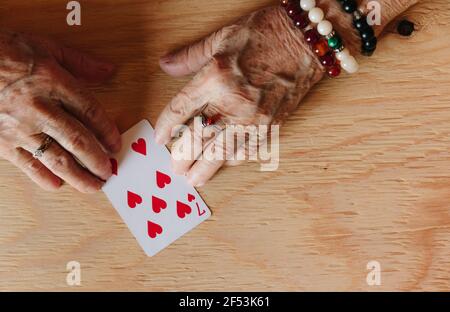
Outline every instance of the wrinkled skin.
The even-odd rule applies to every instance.
[[[120,148],[120,138],[118,130],[92,95],[88,92],[80,81],[99,83],[109,78],[113,73],[113,66],[68,48],[60,46],[49,40],[0,30],[0,156],[8,160],[21,169],[34,181],[46,190],[57,190],[64,180],[83,193],[97,191],[111,174],[107,152],[117,152]],[[195,73],[194,78],[167,106],[157,122],[156,139],[161,143],[169,143],[173,126],[186,123],[192,126],[190,120],[203,109],[206,115],[223,114],[221,123],[246,125],[279,124],[295,110],[311,87],[323,77],[323,69],[304,41],[301,31],[295,29],[283,10],[278,7],[270,7],[243,18],[195,44],[163,57],[160,62],[163,70],[176,77]],[[317,0],[354,55],[358,55],[359,38],[351,25],[351,16],[343,13],[335,0]],[[226,162],[205,159],[197,161],[191,160],[172,161],[175,171],[181,174],[186,174],[193,185],[200,186],[207,182]],[[376,28],[377,35],[394,18],[419,0],[380,0],[383,9],[382,25]],[[53,137],[55,141],[40,160],[33,159],[32,154],[44,141],[46,135]],[[213,146],[217,139],[213,137],[200,143],[200,150]],[[238,152],[234,149],[222,151],[228,156]],[[217,130],[216,134],[219,139],[223,132]]]
[[[194,137],[201,137],[202,131],[194,131],[192,118],[203,112],[206,116],[223,115],[221,123],[228,125],[273,125],[282,123],[298,106],[305,95],[324,75],[324,69],[305,42],[301,31],[295,28],[291,20],[280,6],[266,8],[223,28],[201,41],[165,56],[160,61],[161,68],[170,75],[177,77],[195,73],[193,80],[166,106],[157,123],[155,136],[158,143],[165,144],[170,142],[179,124],[188,124]],[[246,154],[256,153],[256,148],[251,145],[234,147],[220,144],[226,134],[222,131],[223,125],[205,139],[193,139],[192,150],[206,150],[211,148],[220,149],[219,153],[226,155],[225,160],[214,160],[200,157],[202,153],[190,153],[193,157],[182,159],[173,156],[173,167],[176,173],[186,175],[190,183],[195,186],[203,186],[230,158],[242,148],[247,148]],[[341,10],[337,0],[316,0],[319,7],[323,8],[334,27],[344,38],[346,45],[356,57],[359,53],[360,40],[351,23],[352,17]],[[382,25],[375,28],[377,35],[395,17],[419,0],[382,0]],[[175,150],[182,150],[186,142],[186,131],[174,144]],[[235,161],[228,161],[232,165],[240,163]]]
[[[107,116],[96,100],[84,87],[77,78],[90,82],[101,82],[110,77],[114,69],[112,65],[98,61],[74,50],[60,46],[49,40],[0,30],[0,155],[24,171],[27,175],[44,189],[55,190],[61,186],[63,180],[82,192],[93,192],[99,190],[104,182],[112,173],[107,151],[114,152],[120,150],[120,135],[115,125]],[[55,140],[39,160],[33,158],[32,153],[42,145],[47,135]]]

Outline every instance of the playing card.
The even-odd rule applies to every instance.
[[[153,256],[210,217],[210,211],[194,187],[188,185],[186,177],[174,174],[171,168],[171,156],[167,148],[156,144],[154,140],[154,131],[149,122],[144,119],[122,135],[123,145],[122,151],[112,157],[111,162],[113,170],[113,175],[104,186],[103,190],[138,242],[148,256]]]

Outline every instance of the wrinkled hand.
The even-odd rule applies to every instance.
[[[164,71],[175,77],[196,73],[193,79],[167,106],[161,115],[156,126],[156,142],[166,145],[171,139],[173,131],[177,126],[187,123],[194,136],[202,135],[201,131],[194,131],[192,118],[202,112],[207,116],[221,115],[223,124],[246,126],[279,124],[297,107],[301,99],[314,84],[320,80],[323,75],[322,66],[302,38],[301,32],[294,27],[282,8],[270,7],[257,12],[213,34],[204,40],[161,59],[160,64]],[[180,160],[174,157],[173,162],[174,171],[179,174],[186,174],[190,183],[195,186],[200,186],[207,182],[211,177],[237,153],[243,153],[239,149],[245,148],[247,154],[256,152],[255,148],[249,148],[248,143],[237,147],[217,143],[227,134],[217,127],[217,132],[205,139],[193,139],[192,150],[204,151],[213,144],[217,150],[222,148],[223,159],[212,159],[198,155],[188,159]],[[184,141],[183,134],[173,146],[181,145]],[[231,159],[230,164],[236,163]]]
[[[82,192],[93,192],[99,190],[104,182],[111,174],[111,167],[106,151],[115,152],[120,149],[120,136],[118,130],[95,99],[84,87],[78,79],[89,82],[102,82],[111,76],[114,69],[112,65],[98,61],[72,49],[60,46],[50,40],[1,30],[0,35],[0,156],[8,160],[24,171],[30,178],[46,190],[54,190],[59,188],[63,180]],[[47,135],[55,140],[39,160],[33,158],[33,152],[43,144]]]
[[[296,109],[310,88],[322,78],[324,70],[317,58],[305,43],[302,32],[294,27],[292,22],[280,6],[266,8],[218,31],[204,40],[163,57],[160,61],[161,68],[170,75],[177,77],[195,73],[194,78],[166,107],[158,120],[155,133],[157,142],[161,144],[168,144],[181,124],[187,124],[191,130],[183,133],[174,144],[172,151],[183,150],[189,141],[192,156],[181,160],[173,154],[172,165],[176,173],[187,175],[189,182],[195,186],[202,186],[225,164],[239,164],[232,156],[243,153],[249,156],[259,148],[246,143],[238,146],[221,144],[227,136],[222,127],[217,127],[216,132],[204,138],[204,131],[195,130],[193,118],[201,112],[210,117],[219,114],[223,117],[221,122],[227,125],[278,125]],[[333,24],[340,34],[345,34],[346,45],[354,55],[359,55],[360,37],[353,28],[350,14],[343,13],[338,0],[316,0],[318,6],[323,8],[327,13],[327,17]],[[378,35],[388,23],[418,0],[379,0],[382,7],[382,25],[374,28]],[[226,155],[221,159],[212,159],[202,156],[208,149],[217,149],[219,154]],[[186,135],[195,137],[191,140],[186,139]],[[364,0],[361,5],[365,6],[368,0]]]

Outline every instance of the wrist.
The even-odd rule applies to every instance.
[[[317,56],[306,41],[303,30],[300,29],[295,26],[292,20],[286,13],[286,9],[280,6],[273,9],[276,13],[279,25],[279,39],[289,45],[287,50],[291,53],[290,59],[298,64],[292,68],[296,68],[296,72],[291,73],[292,76],[299,76],[299,72],[309,76],[310,82],[310,87],[319,81],[323,76],[325,70]],[[272,27],[277,30],[276,26]]]
[[[345,42],[345,45],[354,56],[361,54],[361,39],[359,33],[354,27],[352,14],[348,14],[344,12],[339,1],[335,0],[316,0],[317,6],[323,9],[326,14],[326,18],[331,22],[336,30],[343,38]],[[380,17],[381,23],[373,25],[373,29],[376,37],[379,37],[388,24],[403,12],[420,0],[377,0],[380,8]],[[359,2],[358,9],[366,15],[373,9],[372,7],[367,5],[374,0],[363,0]]]

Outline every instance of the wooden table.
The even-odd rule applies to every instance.
[[[103,194],[91,196],[78,194],[67,186],[55,194],[43,192],[7,162],[0,160],[0,290],[350,290],[450,290],[450,36],[450,4],[448,0],[429,0],[411,9],[407,14],[421,29],[411,38],[405,39],[394,33],[389,34],[382,40],[376,58],[362,61],[361,74],[321,82],[305,99],[302,106],[289,120],[282,132],[280,170],[263,174],[256,163],[224,170],[200,192],[215,213],[211,219],[154,258],[147,258]],[[66,26],[66,0],[33,1],[3,1],[0,5],[0,26],[54,36],[65,43],[107,58],[119,65],[118,76],[111,82],[93,90],[123,131],[144,117],[154,122],[164,106],[188,80],[175,80],[162,73],[158,66],[158,57],[167,51],[201,37],[229,21],[274,1],[171,0],[167,1],[121,0],[82,1],[82,27]],[[82,271],[82,287],[69,287],[66,283],[66,262],[79,261]],[[381,264],[381,286],[370,286],[366,283],[367,265],[372,260]]]

